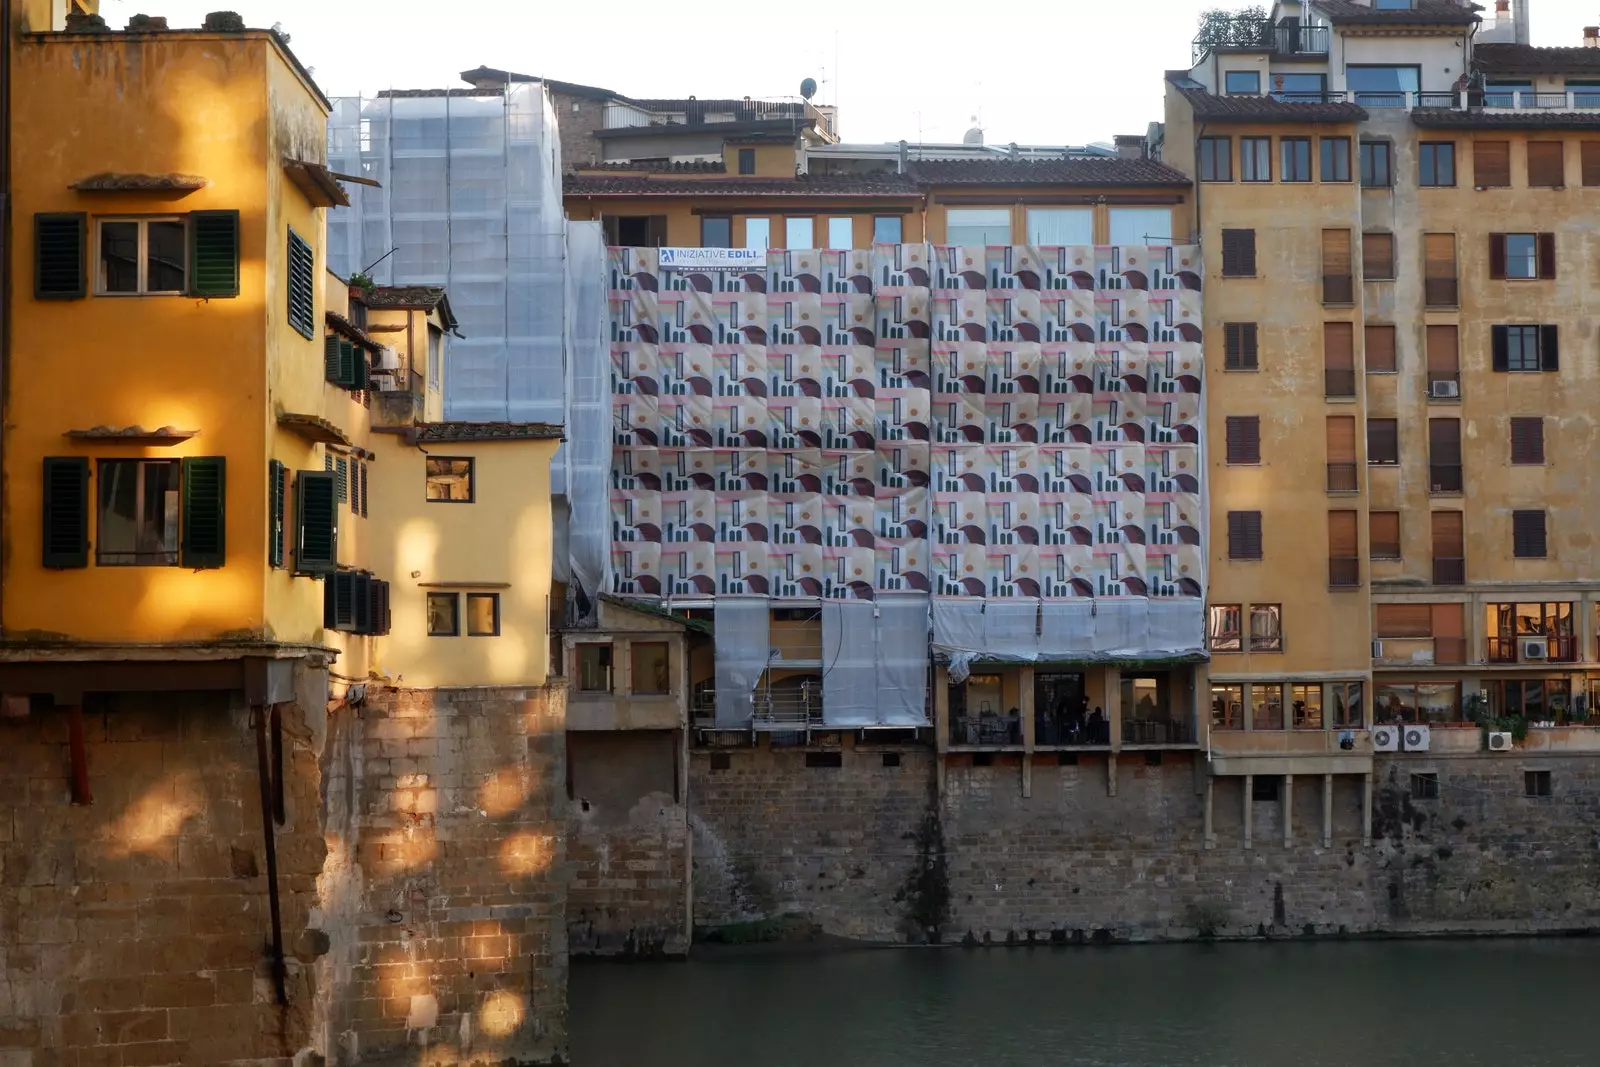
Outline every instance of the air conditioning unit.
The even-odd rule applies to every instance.
[[[1383,658],[1383,643],[1379,640],[1372,640],[1372,659],[1377,660]]]
[[[399,370],[400,364],[397,349],[390,345],[382,345],[380,349],[378,365],[377,369],[386,371]]]
[[[1527,639],[1522,642],[1521,652],[1523,660],[1544,660],[1548,658],[1548,643],[1543,639]]]
[[[1408,752],[1425,752],[1429,750],[1430,742],[1430,728],[1425,725],[1407,724],[1401,728],[1402,742],[1404,750]]]
[[[1429,388],[1429,398],[1448,399],[1458,399],[1460,395],[1460,384],[1456,381],[1443,380],[1430,383]]]
[[[1371,732],[1374,752],[1391,752],[1398,751],[1400,739],[1399,727],[1391,725],[1374,726]]]
[[[1514,747],[1514,738],[1510,732],[1490,732],[1488,736],[1488,749],[1493,752],[1504,752],[1511,751]]]
[[[389,391],[393,391],[395,387],[393,375],[384,373],[372,373],[370,377],[371,388],[379,392]]]

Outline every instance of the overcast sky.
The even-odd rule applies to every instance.
[[[977,114],[990,143],[1078,144],[1141,131],[1161,114],[1162,71],[1187,66],[1198,12],[1211,6],[1238,7],[1243,3],[1187,0],[1007,0],[975,5],[945,0],[917,6],[883,0],[807,0],[803,3],[697,4],[671,0],[472,0],[422,3],[417,0],[102,0],[102,14],[118,29],[136,12],[167,16],[172,26],[198,26],[207,10],[237,9],[252,28],[281,24],[297,54],[329,95],[370,94],[384,88],[433,88],[459,85],[459,72],[481,65],[605,87],[632,96],[793,97],[806,76],[819,81],[818,103],[838,103],[844,139],[856,141],[958,141]],[[1583,24],[1600,22],[1600,0],[1531,0],[1534,44],[1579,45]]]

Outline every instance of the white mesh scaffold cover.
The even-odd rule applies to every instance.
[[[1017,599],[936,598],[933,603],[934,649],[948,658],[950,679],[958,683],[966,678],[973,661],[1020,663],[1161,658],[1196,655],[1203,652],[1202,613],[1192,601],[1129,597],[1057,601]]]
[[[850,601],[823,601],[822,608],[824,671],[823,684],[823,715],[826,725],[843,727],[916,726],[927,725],[926,705],[928,601],[926,597],[893,597],[870,603]]]
[[[611,445],[610,347],[607,329],[609,284],[603,231],[599,222],[574,222],[568,228],[568,287],[569,293],[567,418],[565,451],[570,505],[569,542],[572,574],[591,602],[610,587],[610,517],[608,500]]]
[[[741,728],[749,725],[753,714],[752,694],[767,665],[771,654],[769,629],[770,605],[766,598],[723,597],[717,600],[714,635],[715,647],[716,724],[720,728]]]

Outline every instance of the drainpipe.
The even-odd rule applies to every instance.
[[[274,826],[275,822],[273,772],[281,779],[283,768],[269,769],[268,742],[269,718],[276,719],[277,706],[256,705],[252,710],[252,724],[256,737],[261,812],[263,823],[264,847],[272,943],[272,973],[276,1003],[281,1006],[287,1006],[286,975],[280,912]]]

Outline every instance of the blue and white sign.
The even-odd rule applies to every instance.
[[[659,268],[664,269],[717,271],[758,269],[766,270],[766,251],[762,249],[680,247],[661,247],[659,251]]]

